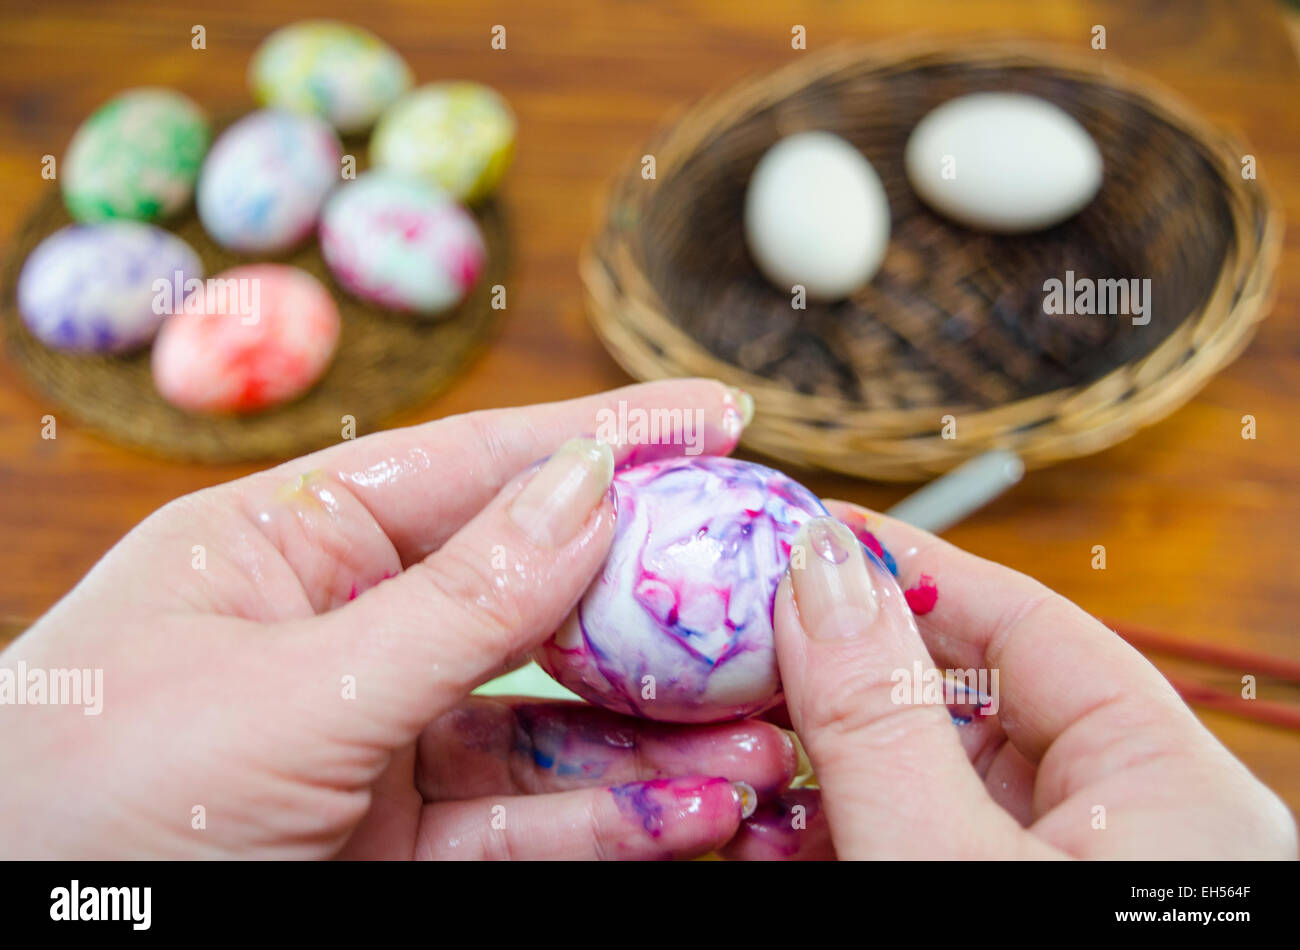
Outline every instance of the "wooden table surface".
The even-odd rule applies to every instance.
[[[1087,54],[1093,25],[1107,28],[1106,57],[1161,80],[1217,124],[1245,138],[1292,221],[1300,221],[1300,74],[1279,7],[1274,2],[1012,2],[992,0],[845,2],[564,0],[558,3],[262,3],[234,0],[197,5],[4,0],[0,28],[0,233],[6,242],[48,183],[39,176],[43,154],[63,155],[75,125],[99,103],[124,87],[153,83],[178,88],[215,112],[248,107],[245,74],[250,53],[271,28],[307,16],[332,16],[366,25],[403,52],[420,79],[469,78],[491,84],[508,98],[520,119],[519,154],[504,187],[518,248],[506,316],[497,341],[447,394],[394,423],[408,423],[477,408],[548,401],[615,387],[628,381],[586,324],[576,266],[578,251],[595,224],[604,183],[671,114],[713,89],[791,60],[791,26],[804,25],[810,47],[927,32],[939,36],[1023,35]],[[1295,555],[1300,522],[1300,361],[1300,227],[1286,237],[1276,307],[1247,352],[1176,415],[1108,452],[1032,474],[1012,492],[947,534],[964,547],[1028,572],[1102,617],[1167,630],[1189,641],[1227,644],[1296,657],[1300,600]],[[12,635],[50,606],[131,526],[170,498],[249,472],[254,467],[175,464],[116,447],[61,418],[56,441],[41,439],[41,416],[51,411],[6,359],[0,358],[0,624]],[[1300,734],[1203,711],[1203,719],[1253,770],[1300,812]],[[908,490],[808,474],[813,489],[882,509]],[[1261,682],[1260,698],[1296,700],[1297,692]],[[489,49],[494,24],[507,26],[507,50]],[[1258,439],[1241,439],[1241,416],[1258,419]],[[1108,549],[1106,571],[1089,567],[1094,544]],[[207,50],[191,49],[191,26],[206,27]],[[1169,672],[1185,668],[1156,655]]]

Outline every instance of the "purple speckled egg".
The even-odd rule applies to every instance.
[[[776,590],[789,562],[793,541],[802,523],[827,513],[817,496],[784,474],[760,465],[724,457],[667,458],[616,472],[613,482],[617,508],[616,534],[602,570],[558,632],[536,652],[539,665],[564,686],[588,700],[615,711],[669,722],[711,722],[743,717],[774,705],[781,698],[771,612]]]
[[[174,310],[176,301],[183,298],[187,282],[203,278],[203,267],[197,254],[186,242],[166,230],[138,222],[122,220],[95,224],[66,226],[43,240],[25,261],[17,286],[17,305],[28,328],[40,341],[57,348],[81,352],[122,353],[144,346],[153,338],[166,315]]]

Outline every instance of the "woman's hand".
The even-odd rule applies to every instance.
[[[842,502],[828,502],[832,517],[811,522],[798,542],[807,555],[781,583],[775,605],[777,651],[790,719],[806,748],[822,792],[799,790],[760,807],[726,850],[733,857],[947,858],[1295,858],[1296,826],[1287,808],[1208,732],[1155,668],[1130,646],[1081,609],[1022,574],[970,555],[924,532]],[[938,670],[977,671],[972,681],[987,694],[916,702],[915,680],[933,682]],[[914,618],[899,589],[926,585],[924,574],[939,590],[933,609]],[[870,534],[897,557],[898,584],[854,542]],[[946,704],[955,698],[970,722],[955,727]]]
[[[700,420],[703,452],[723,455],[733,448],[747,415],[746,397],[715,382],[691,380],[644,385],[567,403],[476,413],[360,439],[170,503],[128,534],[70,594],[0,656],[2,668],[102,670],[102,710],[96,716],[70,705],[0,705],[0,854],[22,857],[482,857],[649,857],[703,854],[729,839],[739,825],[749,786],[767,795],[784,786],[796,765],[789,739],[773,725],[751,722],[693,728],[637,723],[582,706],[467,697],[477,685],[514,666],[552,632],[581,595],[606,555],[615,519],[608,490],[614,465],[632,455],[682,454],[688,440],[654,446],[606,445],[574,437],[598,432],[609,413],[666,410],[665,418]]]

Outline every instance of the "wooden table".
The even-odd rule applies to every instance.
[[[520,119],[520,151],[503,191],[515,223],[519,252],[500,338],[449,393],[397,422],[408,423],[472,409],[553,400],[618,386],[627,378],[604,352],[585,320],[575,261],[594,224],[604,183],[672,112],[737,78],[790,61],[792,25],[806,26],[809,47],[917,33],[1027,35],[1087,53],[1093,25],[1107,27],[1107,56],[1163,81],[1220,125],[1245,137],[1292,220],[1300,220],[1300,74],[1278,8],[1273,2],[1018,2],[975,0],[826,3],[761,0],[649,3],[576,0],[474,4],[301,2],[286,4],[225,0],[178,13],[179,4],[51,2],[7,5],[0,17],[0,232],[7,239],[43,189],[41,156],[63,154],[75,125],[106,97],[125,87],[152,83],[178,88],[216,112],[248,107],[245,72],[251,51],[272,28],[307,15],[329,15],[360,22],[394,42],[423,80],[465,77],[491,84],[508,97]],[[1296,656],[1300,594],[1294,557],[1300,522],[1300,363],[1300,238],[1294,228],[1286,240],[1276,309],[1246,354],[1176,415],[1109,452],[1032,474],[1010,494],[948,533],[961,546],[1031,573],[1102,617],[1165,629],[1191,641],[1228,644]],[[250,466],[209,467],[166,462],[116,447],[61,419],[56,441],[41,440],[41,417],[50,410],[8,362],[0,361],[0,618],[11,636],[50,606],[133,524],[173,497],[249,472]],[[1296,810],[1300,810],[1300,734],[1206,712],[1205,722]],[[882,509],[907,489],[810,475],[811,488]],[[1107,546],[1108,570],[1090,569],[1092,545]],[[494,24],[507,26],[507,50],[489,49]],[[1259,420],[1255,442],[1239,436],[1244,413]],[[206,27],[207,50],[190,48],[194,24]],[[1264,684],[1260,697],[1287,698],[1286,690]]]

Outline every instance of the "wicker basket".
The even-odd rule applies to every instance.
[[[1174,411],[1241,351],[1268,309],[1283,227],[1276,205],[1259,181],[1242,179],[1243,148],[1218,133],[1164,92],[1138,79],[1010,42],[956,48],[894,43],[888,48],[840,48],[746,83],[694,107],[643,151],[655,156],[657,179],[643,179],[641,157],[613,184],[601,230],[584,252],[582,271],[593,325],[613,356],[635,377],[713,376],[753,392],[759,410],[743,444],[785,462],[896,482],[928,478],[992,447],[1013,449],[1032,467],[1101,450]],[[1107,164],[1102,189],[1090,206],[1065,223],[1033,235],[997,236],[968,230],[930,211],[912,192],[903,169],[903,147],[915,123],[933,107],[959,94],[988,90],[1020,91],[1052,100],[1081,121],[1098,143]],[[792,310],[789,297],[763,280],[746,252],[741,217],[746,183],[757,160],[779,137],[809,129],[829,129],[860,148],[881,175],[892,209],[892,243],[873,282],[846,301]],[[1070,271],[1081,276],[1152,279],[1151,320],[1143,327],[1117,317],[1061,317],[1043,313],[1043,281]]]

